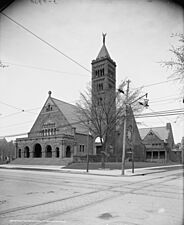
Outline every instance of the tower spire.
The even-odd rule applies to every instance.
[[[106,33],[102,33],[103,39],[103,45],[105,45],[105,38],[107,34]]]

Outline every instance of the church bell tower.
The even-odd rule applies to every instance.
[[[92,106],[96,107],[100,109],[101,105],[104,104],[107,106],[111,104],[111,108],[109,111],[110,113],[115,115],[116,111],[116,100],[115,102],[116,94],[116,64],[112,59],[110,56],[106,47],[105,38],[106,38],[106,34],[102,34],[103,36],[103,41],[102,46],[96,59],[92,61]],[[114,130],[111,134],[111,138],[109,145],[114,145],[115,131],[115,127]]]
[[[92,61],[92,93],[98,93],[99,99],[99,100],[103,99],[104,95],[107,95],[108,93],[112,95],[113,92],[115,96],[116,88],[116,64],[111,58],[109,54],[105,44],[105,40],[106,34],[103,34],[103,44],[99,53],[96,59]]]

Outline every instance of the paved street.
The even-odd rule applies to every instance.
[[[5,225],[11,224],[12,225],[43,224],[90,225],[98,224],[107,225],[183,225],[183,172],[181,167],[173,168],[159,170],[153,169],[151,173],[148,173],[144,176],[140,175],[136,176],[105,176],[81,174],[39,171],[17,170],[0,169],[0,224]]]

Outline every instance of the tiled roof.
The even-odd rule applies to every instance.
[[[77,108],[76,106],[60,100],[53,98],[52,99],[56,105],[57,105],[60,110],[64,115],[67,120],[72,126],[76,128],[76,132],[78,133],[87,134],[88,132],[86,128],[81,122],[80,124],[80,121],[78,117]]]
[[[156,135],[162,140],[167,141],[169,133],[169,131],[166,127],[167,126],[162,127],[157,127],[147,128],[143,128],[139,129],[139,131],[142,141],[149,132],[150,131],[152,130],[155,135]]]
[[[110,58],[110,56],[106,47],[104,43],[96,59],[105,58],[106,57]]]

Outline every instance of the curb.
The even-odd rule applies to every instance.
[[[24,167],[17,167],[19,166],[12,167],[0,166],[0,169],[20,170],[36,171],[47,172],[67,173],[72,174],[90,175],[102,176],[119,177],[126,177],[139,176],[143,176],[151,174],[164,172],[166,172],[162,170],[158,171],[154,171],[153,169],[164,169],[172,167],[180,167],[184,168],[183,167],[182,163],[181,165],[172,165],[156,167],[138,168],[137,169],[138,171],[136,172],[139,172],[139,170],[147,170],[149,171],[144,171],[139,173],[127,174],[123,175],[119,174],[107,174],[93,173],[91,169],[91,172],[86,172],[86,171],[81,170],[81,171],[62,169],[63,168],[57,169],[44,168]],[[120,172],[121,174],[121,171]]]

